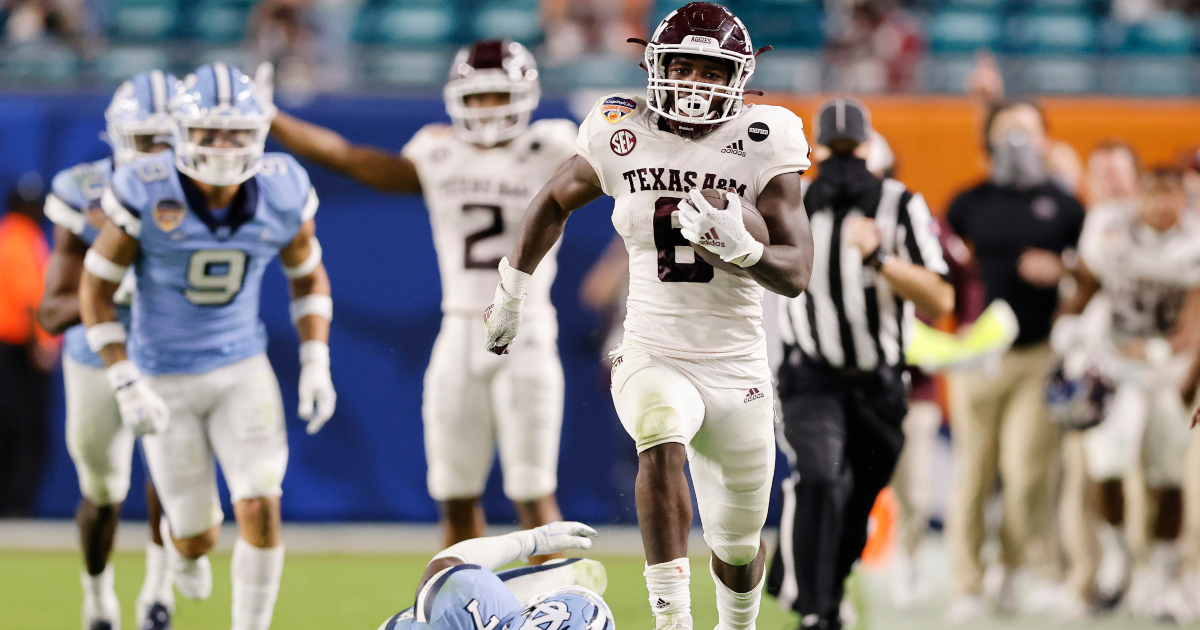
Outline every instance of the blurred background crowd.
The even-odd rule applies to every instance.
[[[251,67],[263,59],[277,62],[282,90],[299,94],[355,88],[438,87],[455,47],[482,38],[510,38],[536,48],[547,90],[629,85],[638,78],[637,67],[623,62],[641,50],[624,40],[642,36],[677,4],[668,0],[194,0],[4,0],[0,5],[4,45],[0,52],[0,78],[10,86],[67,86],[79,84],[113,84],[147,66],[179,71],[218,58]],[[1200,4],[1192,0],[735,0],[729,3],[759,42],[772,44],[776,52],[762,59],[756,79],[758,88],[771,91],[961,92],[976,49],[985,48],[998,52],[1000,69],[1015,91],[1023,93],[1091,93],[1187,95],[1198,89],[1198,67],[1191,55],[1200,48]]]

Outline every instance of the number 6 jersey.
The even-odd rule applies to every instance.
[[[481,148],[458,139],[450,126],[437,124],[424,126],[402,150],[402,154],[416,165],[429,213],[442,283],[444,313],[478,317],[493,299],[498,276],[497,269],[500,259],[511,251],[519,225],[529,204],[537,193],[575,152],[574,139],[576,128],[572,122],[560,119],[544,119],[532,123],[528,130],[501,147]],[[550,292],[556,273],[556,246],[537,269],[529,286],[525,308],[526,312],[551,310]]]
[[[244,182],[225,213],[210,210],[196,184],[176,171],[173,152],[167,151],[117,169],[100,202],[108,217],[141,244],[135,264],[137,284],[129,346],[131,356],[140,369],[148,374],[203,373],[266,352],[266,330],[259,318],[260,287],[264,269],[297,234],[302,224],[314,216],[319,202],[305,170],[288,154],[265,153],[259,173]]]
[[[740,115],[699,139],[684,139],[659,124],[660,117],[649,110],[643,98],[615,95],[600,99],[582,123],[577,140],[578,152],[594,167],[605,193],[616,199],[612,220],[629,253],[630,281],[624,339],[670,357],[698,359],[748,355],[762,348],[766,340],[761,327],[763,288],[752,279],[719,271],[698,257],[680,231],[677,206],[691,188],[733,190],[754,205],[766,184],[778,174],[806,171],[810,163],[801,119],[782,107],[748,104]]]

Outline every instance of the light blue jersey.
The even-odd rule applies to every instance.
[[[520,613],[522,606],[497,574],[477,565],[461,564],[442,571],[431,578],[419,592],[415,605],[393,616],[380,630],[413,630],[420,629],[443,630],[498,630],[512,617]]]
[[[46,200],[45,213],[55,224],[68,230],[90,246],[95,239],[104,221],[104,214],[100,204],[102,192],[108,184],[113,170],[111,157],[96,162],[84,163],[58,173],[52,180],[52,191]],[[104,364],[97,354],[91,351],[86,342],[86,328],[80,324],[69,328],[64,335],[64,353],[76,362],[101,369]],[[120,321],[128,327],[130,322],[129,294],[119,291],[116,312]]]
[[[280,250],[291,242],[303,223],[314,216],[319,203],[306,172],[291,156],[280,153],[265,153],[259,172],[242,184],[227,212],[216,218],[195,183],[177,172],[173,152],[167,151],[117,169],[101,202],[106,215],[141,244],[135,265],[137,284],[129,346],[133,362],[146,374],[203,373],[265,352],[267,337],[258,313],[263,271]]]

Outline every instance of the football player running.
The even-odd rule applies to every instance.
[[[415,604],[391,617],[378,630],[408,630],[412,628],[427,628],[431,630],[520,630],[524,628],[541,628],[545,630],[616,630],[611,611],[601,596],[607,584],[603,566],[597,561],[578,558],[551,561],[542,565],[495,572],[500,567],[520,559],[558,554],[566,550],[590,548],[597,532],[585,524],[574,522],[555,522],[530,530],[518,531],[502,536],[472,539],[455,544],[436,555],[428,564],[418,587]]]
[[[46,270],[45,294],[38,309],[38,322],[52,334],[64,333],[63,369],[67,411],[66,438],[83,496],[76,513],[85,565],[81,578],[84,591],[83,622],[84,630],[120,630],[120,608],[114,588],[113,568],[108,564],[122,506],[128,492],[135,437],[133,430],[122,423],[116,399],[106,380],[102,359],[88,347],[85,328],[80,322],[79,284],[85,254],[105,221],[99,201],[114,168],[171,148],[172,127],[167,107],[177,79],[158,70],[137,75],[120,85],[105,113],[107,138],[113,149],[113,157],[78,165],[57,174],[52,181],[52,193],[46,198],[45,213],[55,224],[55,246]],[[146,482],[146,495],[150,510],[151,540],[146,547],[146,571],[135,609],[138,629],[159,630],[169,628],[174,605],[173,576],[158,528],[161,511],[152,483]],[[133,277],[127,274],[115,299],[117,320],[128,328]]]
[[[529,123],[540,97],[537,70],[531,54],[518,43],[490,39],[459,50],[445,88],[445,104],[453,125],[436,124],[424,126],[398,154],[350,143],[335,132],[280,114],[272,125],[273,136],[294,153],[381,191],[423,195],[429,211],[442,283],[444,317],[425,377],[422,410],[430,495],[439,503],[445,545],[484,535],[485,523],[480,501],[498,443],[506,497],[513,501],[522,528],[530,528],[562,519],[555,498],[564,383],[557,347],[557,319],[549,294],[556,272],[553,255],[531,280],[525,312],[532,332],[511,348],[510,356],[503,360],[482,350],[483,327],[478,315],[491,301],[499,259],[512,248],[518,224],[533,196],[574,152],[575,124],[557,118]]]
[[[101,355],[124,423],[141,436],[179,560],[176,582],[185,595],[204,599],[211,591],[205,555],[216,543],[223,517],[217,493],[213,455],[219,460],[229,488],[239,530],[232,557],[232,629],[261,630],[269,626],[282,572],[284,551],[280,535],[280,494],[288,453],[280,388],[266,356],[266,328],[259,319],[259,297],[263,271],[277,254],[290,283],[292,319],[300,336],[299,414],[312,435],[334,412],[335,394],[330,377],[328,336],[333,304],[313,220],[319,202],[304,169],[287,154],[263,154],[273,107],[241,72],[220,62],[203,66],[179,84],[170,105],[175,149],[119,167],[100,201],[108,220],[85,257],[79,302],[89,347]],[[128,267],[135,262],[137,285],[129,334],[116,318],[113,296]]]
[[[1115,529],[1122,526],[1124,501],[1122,480],[1128,476],[1144,480],[1154,503],[1149,558],[1140,558],[1129,583],[1128,602],[1130,610],[1140,616],[1186,623],[1196,615],[1195,595],[1183,585],[1178,544],[1182,520],[1186,454],[1189,448],[1188,413],[1180,394],[1200,336],[1200,218],[1189,212],[1180,170],[1160,167],[1143,174],[1135,213],[1122,205],[1097,208],[1088,213],[1079,242],[1081,288],[1098,292],[1080,318],[1059,318],[1051,338],[1057,350],[1070,356],[1075,347],[1088,351],[1083,356],[1115,382],[1115,392],[1099,424],[1081,433],[1087,474],[1097,485],[1101,514]],[[1140,528],[1144,524],[1130,523],[1129,528]]]
[[[486,314],[487,348],[498,355],[519,341],[522,307],[533,272],[558,239],[571,212],[602,195],[614,196],[613,222],[629,253],[630,282],[624,342],[613,354],[612,393],[617,413],[640,452],[635,501],[647,560],[645,575],[657,628],[692,628],[687,541],[693,515],[684,465],[689,462],[716,585],[720,629],[741,630],[754,628],[763,584],[764,550],[759,536],[766,517],[775,457],[772,381],[761,324],[763,288],[794,298],[806,287],[812,268],[812,240],[802,202],[801,174],[810,164],[801,120],[784,108],[743,103],[755,57],[748,31],[729,10],[711,3],[691,3],[670,14],[657,28],[645,51],[650,83],[646,99],[618,94],[601,99],[581,124],[577,153],[536,196],[526,213],[511,255],[500,262],[501,283]],[[769,229],[769,243],[760,243],[744,228],[740,201],[755,205]],[[735,275],[715,268],[693,252],[692,243],[744,271]],[[701,188],[728,191],[728,210],[715,209],[700,193]]]

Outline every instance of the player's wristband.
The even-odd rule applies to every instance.
[[[759,262],[765,250],[765,246],[760,242],[748,235],[747,238],[752,238],[751,251],[744,256],[737,260],[733,261],[738,267],[747,268],[753,266]]]
[[[501,276],[501,281],[500,286],[507,295],[512,299],[523,300],[526,294],[526,287],[532,275],[518,270],[510,266],[507,257],[501,259],[498,269]]]
[[[106,258],[93,249],[89,249],[85,255],[84,262],[84,268],[97,277],[106,281],[119,284],[123,279],[128,267],[116,264]]]
[[[330,354],[327,342],[316,340],[311,340],[300,343],[299,350],[299,356],[301,365],[316,364],[321,364],[328,366],[330,362]]]
[[[103,322],[87,328],[85,336],[89,349],[93,352],[98,352],[104,347],[111,344],[124,344],[127,340],[127,333],[124,325],[119,322],[114,321],[110,322]]]
[[[333,302],[331,296],[320,294],[312,294],[292,300],[289,306],[290,317],[294,326],[298,324],[300,319],[309,315],[314,315],[332,322],[333,308]]]
[[[309,256],[301,263],[293,267],[283,266],[283,271],[286,277],[290,279],[296,279],[305,277],[311,274],[320,264],[322,260],[322,250],[319,241],[314,237],[310,239],[311,246]]]

